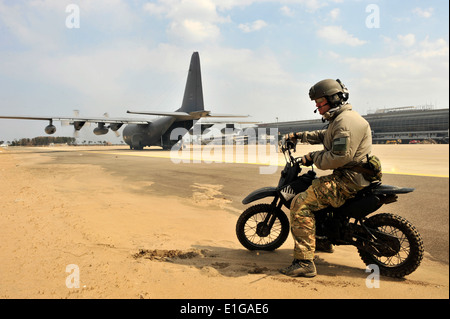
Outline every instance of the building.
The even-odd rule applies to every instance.
[[[405,107],[381,109],[363,116],[369,123],[372,128],[373,144],[398,143],[404,144],[413,143],[449,143],[449,109],[434,109],[429,106],[415,107],[410,106]],[[321,119],[313,120],[296,121],[259,124],[257,128],[266,128],[267,133],[272,128],[277,128],[281,135],[291,132],[309,131],[327,128],[327,122],[323,123]]]

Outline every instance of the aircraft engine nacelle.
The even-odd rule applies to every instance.
[[[100,128],[98,127],[94,129],[93,132],[96,135],[103,135],[107,134],[109,130],[106,128]]]
[[[238,128],[237,129],[233,123],[229,124],[226,124],[225,128],[222,128],[221,131],[222,134],[231,133],[237,133],[239,134],[242,130]]]
[[[86,122],[84,121],[74,121],[73,125],[75,130],[78,131],[83,127]]]
[[[114,123],[110,124],[109,128],[113,131],[115,132],[116,131],[120,129],[120,127],[124,124],[122,123]]]
[[[96,135],[104,135],[108,133],[109,129],[103,126],[106,124],[102,123],[98,123],[98,127],[93,130],[93,133]]]
[[[46,134],[54,134],[56,131],[56,127],[54,125],[50,124],[49,125],[45,127],[45,130]]]

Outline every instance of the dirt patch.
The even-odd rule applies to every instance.
[[[213,207],[211,206],[217,207],[224,208],[231,203],[231,200],[227,198],[223,195],[222,191],[223,185],[203,184],[195,183],[191,186],[194,190],[193,192],[192,201],[197,205],[207,207]]]
[[[225,255],[206,249],[173,250],[155,249],[154,250],[140,249],[137,253],[133,254],[133,258],[137,260],[142,259],[146,259],[155,262],[166,262],[181,265],[194,267],[202,271],[200,272],[209,277],[217,277],[221,276],[228,277],[239,277],[251,274],[258,274],[275,275],[279,273],[274,267],[273,269],[259,265],[254,262],[248,262],[247,260],[243,259],[236,260]]]
[[[142,258],[147,259],[159,261],[170,261],[173,259],[190,259],[198,257],[205,257],[209,251],[205,250],[191,250],[187,251],[177,250],[163,250],[161,249],[149,250],[142,249],[137,253],[132,256],[136,259]]]

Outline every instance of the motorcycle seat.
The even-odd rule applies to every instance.
[[[387,194],[397,194],[408,193],[414,191],[414,188],[399,187],[390,185],[386,185],[380,184],[372,190],[372,193],[376,195]]]

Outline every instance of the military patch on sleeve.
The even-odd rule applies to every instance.
[[[347,151],[348,143],[348,137],[341,137],[333,140],[333,142],[332,151],[339,154],[343,154]]]

